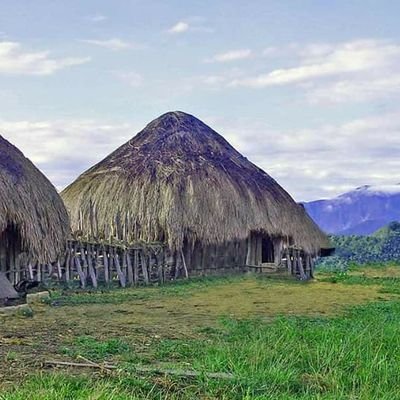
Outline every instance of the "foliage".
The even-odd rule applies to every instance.
[[[323,258],[318,261],[318,267],[327,270],[347,270],[352,263],[365,265],[366,264],[377,263],[400,262],[400,223],[396,222],[392,222],[387,227],[383,228],[371,236],[360,236],[356,235],[346,236],[330,236],[332,246],[336,248],[334,256]]]

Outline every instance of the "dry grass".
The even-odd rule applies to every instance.
[[[4,232],[18,232],[21,250],[27,252],[31,262],[47,263],[55,260],[65,247],[65,241],[69,231],[69,222],[67,212],[63,203],[55,188],[43,174],[14,146],[0,136],[0,243],[7,245],[7,236]]]
[[[258,231],[273,236],[289,238],[309,253],[316,253],[321,246],[327,246],[327,239],[306,213],[277,182],[235,150],[224,138],[193,116],[180,112],[170,112],[152,122],[132,139],[82,175],[61,193],[69,212],[73,231],[80,231],[87,237],[105,238],[114,237],[131,243],[139,240],[167,242],[171,249],[181,249],[185,238],[193,243],[199,241],[206,245],[246,239],[251,231]]]

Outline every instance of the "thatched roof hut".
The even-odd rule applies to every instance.
[[[66,239],[69,232],[69,221],[67,212],[63,203],[55,188],[43,174],[14,146],[0,135],[0,271],[6,272],[10,281],[16,281],[15,274],[21,274],[29,262],[33,265],[49,263],[55,261],[60,253],[64,252]],[[21,272],[14,270],[21,268]]]
[[[101,239],[116,238],[127,243],[138,241],[158,241],[167,243],[170,249],[179,250],[187,245],[192,247],[224,244],[249,240],[251,235],[260,235],[272,239],[280,238],[288,244],[297,246],[309,254],[317,254],[321,248],[327,245],[326,237],[304,211],[276,181],[238,152],[220,135],[195,117],[181,112],[169,112],[153,121],[134,137],[96,165],[85,172],[62,192],[62,197],[69,211],[73,231],[80,231],[83,236]]]

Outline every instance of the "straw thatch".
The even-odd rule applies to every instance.
[[[67,212],[61,199],[54,187],[44,175],[14,146],[0,136],[0,251],[0,256],[6,257],[5,263],[11,251],[13,260],[20,253],[26,253],[28,259],[33,263],[46,263],[54,261],[60,253],[64,251],[66,238],[69,232],[69,221]]]
[[[312,221],[305,212],[275,180],[240,154],[220,135],[195,117],[181,112],[170,112],[154,120],[132,139],[82,175],[62,192],[62,197],[69,211],[73,230],[80,231],[85,235],[100,238],[116,237],[127,242],[140,240],[167,242],[171,249],[181,249],[185,240],[191,243],[200,242],[205,245],[246,239],[252,230],[274,237],[287,237],[310,253],[317,253],[320,247],[327,244],[325,236]]]

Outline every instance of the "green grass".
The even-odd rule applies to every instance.
[[[31,399],[122,399],[139,398],[159,399],[163,398],[190,399],[200,395],[205,398],[230,399],[392,399],[400,398],[398,387],[400,380],[400,302],[385,302],[354,308],[342,317],[328,319],[316,318],[278,318],[272,323],[266,323],[260,320],[222,320],[219,329],[205,331],[207,338],[200,340],[159,340],[154,351],[157,359],[178,366],[205,372],[231,372],[237,378],[233,381],[202,379],[189,382],[171,378],[166,381],[142,378],[132,374],[127,364],[122,364],[122,371],[111,377],[91,378],[86,382],[81,377],[49,374],[31,377],[22,385],[0,396],[2,400],[23,399],[27,393],[36,393]],[[81,337],[76,342],[78,353],[99,361],[119,352],[128,352],[129,348],[124,342],[112,340],[100,343],[89,337]]]
[[[244,275],[236,275],[225,277],[207,277],[193,278],[189,280],[180,280],[168,283],[162,286],[144,287],[140,287],[135,291],[130,288],[122,289],[115,287],[100,287],[97,289],[86,289],[74,288],[54,289],[50,292],[51,296],[51,304],[54,306],[77,306],[87,304],[118,304],[131,301],[144,301],[156,298],[158,299],[167,296],[186,296],[191,294],[193,290],[197,291],[225,283],[236,282],[244,279]]]
[[[73,336],[60,349],[61,353],[73,359],[84,357],[100,363],[106,361],[116,363],[121,368],[110,372],[71,369],[62,373],[48,371],[28,376],[0,394],[0,400],[13,400],[104,399],[167,399],[276,400],[306,399],[331,400],[400,400],[400,300],[391,300],[374,302],[350,308],[339,316],[331,317],[278,316],[268,320],[260,318],[235,319],[221,316],[218,325],[196,328],[190,337],[165,337],[161,334],[153,337],[145,353],[137,351],[129,340],[122,337],[97,338],[91,335]],[[323,274],[322,279],[339,285],[346,284],[351,289],[352,285],[378,285],[388,293],[400,294],[400,277],[379,275],[354,268],[349,273]],[[105,296],[122,302],[134,294],[145,299],[155,296],[187,296],[191,293],[211,286],[219,280],[210,279],[158,288],[145,289],[135,292],[125,290],[105,292]],[[138,373],[134,367],[141,364],[152,364],[162,367],[209,372],[228,372],[234,375],[234,380],[212,379],[205,377],[183,379],[175,377]],[[70,296],[70,305],[87,304],[86,296],[99,302],[103,294],[78,292]],[[19,359],[17,354],[10,354],[10,361]],[[288,290],[298,283],[287,282]],[[240,278],[231,278],[234,283]]]
[[[95,361],[101,361],[105,360],[109,357],[118,354],[124,354],[130,351],[129,345],[122,340],[117,338],[113,338],[102,341],[90,336],[80,336],[73,341],[70,346],[62,348],[62,353],[73,358],[83,357]]]

